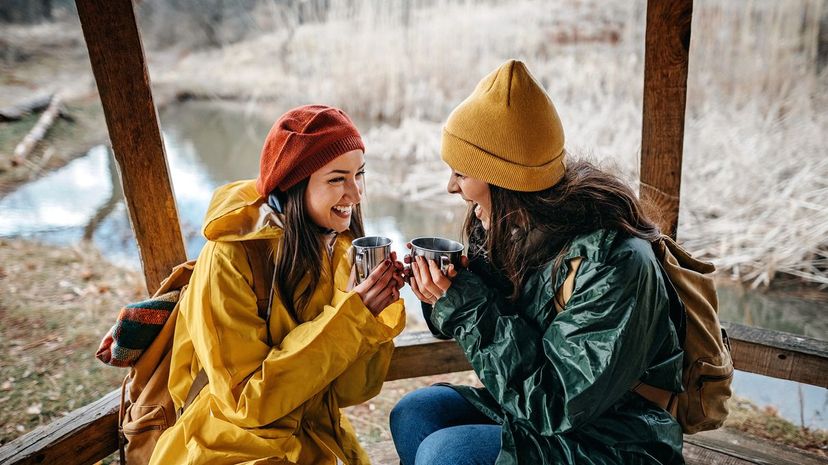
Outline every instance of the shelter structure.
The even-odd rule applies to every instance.
[[[139,248],[148,293],[152,294],[172,267],[187,260],[145,58],[132,0],[75,0],[103,106],[113,150],[118,163],[129,214]],[[693,0],[648,0],[646,15],[644,91],[640,183],[640,196],[656,207],[653,213],[663,231],[677,235],[688,64]],[[0,448],[0,464],[28,464],[57,463],[78,465],[91,464],[118,450],[117,424],[120,389],[16,439]],[[730,335],[734,365],[739,370],[828,388],[828,342],[820,340],[736,324],[723,324]],[[689,465],[716,464],[738,465],[757,464],[824,464],[828,461],[781,445],[721,430],[685,436],[684,455]],[[387,381],[472,369],[455,342],[434,339],[428,332],[399,336]],[[390,442],[369,447],[369,453],[377,464],[399,463]]]

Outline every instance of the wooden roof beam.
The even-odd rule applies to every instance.
[[[186,254],[160,130],[140,35],[136,22],[133,5],[130,0],[75,0],[102,104],[115,157],[118,163],[127,206],[140,254],[148,291],[151,295],[174,266],[186,260]]]
[[[648,213],[665,233],[676,238],[678,221],[685,117],[687,77],[693,0],[649,0],[647,5],[641,160],[640,165],[640,197],[644,202]]]

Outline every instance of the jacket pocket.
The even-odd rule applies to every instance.
[[[164,406],[160,405],[134,405],[128,407],[121,430],[126,443],[126,455],[129,463],[148,463],[157,442],[162,433],[169,427]]]

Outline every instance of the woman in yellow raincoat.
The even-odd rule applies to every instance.
[[[187,291],[182,299],[174,342],[168,387],[177,409],[185,405],[194,380],[202,369],[209,381],[173,426],[162,435],[151,458],[151,464],[197,464],[278,463],[300,464],[369,463],[351,427],[338,409],[365,401],[379,392],[390,362],[392,339],[403,329],[405,318],[400,294],[402,265],[394,256],[378,267],[364,282],[354,287],[348,252],[352,239],[363,234],[360,204],[364,171],[364,146],[356,127],[342,110],[315,104],[291,110],[278,120],[268,135],[262,151],[259,179],[232,183],[216,189],[202,230],[208,241],[201,252]],[[257,313],[257,298],[252,285],[253,273],[243,241],[266,239],[275,261],[274,287],[269,328]]]

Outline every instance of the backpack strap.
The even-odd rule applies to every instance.
[[[270,320],[275,281],[274,268],[274,264],[272,258],[272,251],[269,241],[265,239],[242,241],[252,273],[253,289],[257,299],[257,304],[258,316],[264,320],[266,325],[267,341],[269,346],[273,346],[272,337],[270,330]]]
[[[270,329],[270,320],[275,281],[275,276],[271,248],[268,240],[264,239],[241,241],[245,249],[248,261],[252,274],[252,287],[257,299],[257,315],[265,321],[268,346],[273,345]],[[179,418],[209,382],[205,370],[201,369],[193,380],[183,405],[176,413]]]
[[[177,414],[177,418],[179,418],[194,400],[202,390],[209,382],[209,380],[204,369],[201,369],[196,376],[191,385],[186,398],[181,408],[178,409]]]

